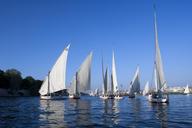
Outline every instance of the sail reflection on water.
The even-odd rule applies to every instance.
[[[65,125],[64,118],[64,102],[62,102],[59,100],[40,100],[40,107],[41,111],[40,116],[40,121],[45,122],[45,124],[49,126],[50,127],[56,127],[54,126],[60,127],[64,125],[68,126],[67,125],[66,123]]]
[[[81,99],[83,100],[78,100],[70,99],[69,102],[72,112],[73,111],[72,115],[73,113],[74,117],[73,119],[68,119],[71,120],[72,123],[76,123],[74,124],[75,126],[73,127],[80,126],[88,126],[92,124],[91,117],[91,100]]]
[[[118,100],[114,100],[110,99],[111,100],[104,100],[103,103],[103,117],[102,115],[103,120],[103,124],[107,124],[111,126],[113,126],[119,124],[119,112],[120,114],[119,107],[119,102]]]
[[[153,110],[154,112],[155,110],[155,117],[157,121],[158,119],[158,121],[160,125],[160,127],[167,128],[168,126],[168,119],[167,112],[168,104],[166,103],[162,103],[164,104],[150,104]]]

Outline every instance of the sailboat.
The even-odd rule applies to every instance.
[[[155,30],[155,54],[154,71],[154,76],[155,84],[156,88],[154,92],[148,96],[148,98],[150,102],[161,103],[165,103],[169,101],[168,95],[165,91],[165,90],[167,87],[166,82],[164,77],[163,66],[161,56],[160,50],[158,42],[157,24],[156,17],[156,13],[154,10],[154,18],[155,24],[154,22]],[[155,7],[154,5],[154,9],[155,11]]]
[[[134,76],[130,84],[129,93],[128,97],[129,95],[129,98],[135,98],[135,95],[140,93],[140,84],[139,71],[139,67],[138,65]]]
[[[84,91],[90,90],[91,80],[91,71],[92,55],[92,51],[86,58],[82,64],[79,69],[76,73],[75,77],[73,77],[72,88],[73,86],[74,90],[73,93],[69,95],[69,98],[78,99],[80,98],[80,93],[82,92],[86,92]]]
[[[184,94],[190,94],[190,92],[188,84],[187,85],[184,91]]]
[[[66,68],[68,52],[70,45],[68,45],[63,51],[62,53],[57,60],[55,64],[49,72],[40,88],[39,92],[41,96],[39,97],[42,99],[48,100],[55,99],[62,99],[67,97],[60,95],[56,95],[55,93],[62,90],[66,89],[66,84],[65,86],[66,78]]]
[[[117,77],[116,71],[115,58],[114,52],[113,51],[112,60],[112,70],[111,79],[112,93],[114,96],[112,96],[116,99],[121,99],[124,97],[120,96],[118,88]]]
[[[107,67],[104,74],[104,67],[103,60],[103,56],[102,59],[102,77],[103,83],[102,81],[103,87],[102,95],[99,97],[103,99],[108,99],[109,98],[108,91],[108,69]]]
[[[143,92],[143,96],[145,96],[149,94],[150,90],[149,86],[149,82],[147,81],[144,88]]]
[[[106,68],[105,75],[103,73],[103,91],[101,96],[100,97],[100,98],[105,99],[109,99],[108,90],[108,68]]]
[[[69,95],[69,98],[76,99],[80,99],[80,95],[78,91],[78,72],[76,72],[76,74],[73,78],[71,87],[72,85],[73,87],[73,93]]]
[[[95,89],[94,94],[94,96],[98,96],[99,94],[99,89],[97,89],[99,88]]]

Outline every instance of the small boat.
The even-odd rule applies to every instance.
[[[101,95],[100,98],[103,99],[108,99],[110,98],[106,95]]]
[[[119,95],[115,95],[114,99],[121,100],[119,99],[123,99],[123,97]]]
[[[70,97],[68,98],[73,99],[80,99],[80,95],[78,94],[72,94],[68,96]]]
[[[187,83],[186,89],[185,87],[184,94],[185,94],[189,95],[190,93],[189,87]]]
[[[136,97],[135,93],[130,93],[129,91],[128,97],[131,98],[135,98]]]
[[[94,96],[99,96],[99,89],[97,88],[94,92]]]
[[[147,81],[144,88],[143,92],[143,96],[145,96],[149,94],[150,93],[149,82]]]
[[[108,94],[108,87],[107,89],[108,85],[108,70],[106,67],[105,75],[103,75],[103,91],[101,96],[100,97],[100,98],[105,99],[109,99],[110,98]]]
[[[93,91],[89,92],[89,96],[99,96],[99,89],[98,88]]]
[[[164,94],[161,92],[154,92],[148,95],[148,100],[153,103],[165,103],[169,102],[169,99],[168,94]]]
[[[166,94],[166,89],[167,87],[166,82],[164,77],[163,66],[161,56],[160,50],[158,42],[158,36],[157,38],[158,34],[157,31],[156,14],[154,10],[154,19],[155,23],[154,21],[155,31],[155,54],[154,71],[154,79],[155,87],[156,87],[155,91],[150,94],[149,94],[148,98],[149,102],[156,103],[165,103],[169,102],[169,97],[167,92]],[[154,9],[155,11],[155,7],[154,5]]]
[[[57,92],[60,91],[65,90],[66,88],[65,81],[66,83],[66,68],[68,52],[70,45],[68,45],[64,50],[57,60],[51,71],[50,70],[47,76],[46,76],[44,81],[39,91],[40,95],[40,99],[45,100],[55,100],[68,98],[66,96],[62,95],[57,95]]]
[[[78,85],[79,87],[78,82],[78,72],[76,72],[76,76],[74,78],[72,82],[72,85],[74,89],[74,92],[71,94],[69,94],[69,98],[74,99],[80,99],[80,95],[78,91]]]
[[[140,84],[139,71],[139,67],[138,65],[134,76],[133,79],[130,84],[129,93],[128,94],[129,98],[135,98],[136,94],[139,94],[140,92]]]
[[[45,96],[47,95],[44,95],[40,96],[40,99],[43,100],[58,100],[67,99],[69,97],[65,96],[53,96],[49,95]]]
[[[105,73],[104,75],[104,68],[103,61],[103,57],[102,59],[102,72],[103,84],[103,88],[102,95],[99,97],[102,99],[109,99],[110,98],[108,94],[108,68],[106,68]]]
[[[75,77],[73,77],[72,84],[73,91],[69,96],[69,98],[78,99],[80,99],[80,92],[85,92],[86,90],[90,90],[91,80],[91,71],[92,55],[92,51],[86,58],[82,64],[81,65],[79,69],[76,73]]]

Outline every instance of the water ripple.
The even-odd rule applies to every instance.
[[[138,128],[167,127],[179,127],[190,127],[192,124],[192,96],[178,95],[170,95],[170,104],[164,104],[160,105],[154,104],[150,104],[146,99],[146,98],[141,96],[134,99],[125,98],[121,100],[103,100],[97,97],[83,97],[79,100],[73,100],[69,99],[57,101],[49,101],[41,100],[37,97],[5,98],[0,98],[0,127],[20,128],[21,127],[39,127],[44,128],[51,127],[55,128],[72,127],[99,127],[119,127]]]

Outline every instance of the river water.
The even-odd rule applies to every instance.
[[[1,97],[0,100],[0,128],[34,128],[46,128],[50,127],[54,128],[73,127],[121,127],[140,128],[159,127],[188,128],[192,128],[192,95],[189,96],[185,95],[170,95],[170,100],[169,104],[152,104],[147,101],[146,97],[142,96],[138,96],[137,98],[133,99],[126,97],[121,100],[103,100],[98,97],[91,97],[85,96],[78,100],[69,99],[48,101],[44,100],[40,100],[39,97],[9,97],[11,98]]]

